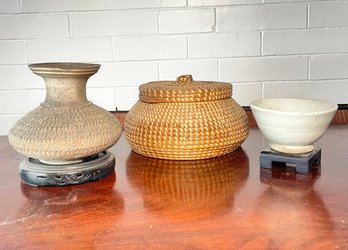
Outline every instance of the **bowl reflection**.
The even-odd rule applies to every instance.
[[[258,201],[255,207],[254,213],[251,217],[254,228],[261,231],[266,227],[269,231],[264,231],[262,237],[271,237],[276,242],[282,242],[280,248],[293,249],[303,249],[310,241],[311,249],[322,249],[321,245],[327,236],[332,235],[335,226],[331,216],[323,200],[318,192],[314,188],[316,182],[320,176],[320,171],[314,172],[309,175],[304,175],[291,171],[287,171],[283,168],[275,169],[260,169],[260,181],[265,184],[265,188]],[[289,232],[284,234],[278,232]]]
[[[126,169],[129,182],[140,191],[144,200],[144,207],[150,210],[165,214],[173,218],[215,216],[227,211],[233,206],[233,195],[240,189],[247,179],[249,174],[249,160],[244,150],[240,148],[235,151],[227,155],[211,159],[188,161],[179,161],[158,159],[146,157],[133,152],[129,156],[126,163]]]
[[[295,172],[293,167],[285,167],[282,165],[278,166],[272,166],[272,169],[260,168],[260,181],[263,183],[271,185],[269,186],[279,187],[279,188],[283,187],[289,190],[301,190],[312,189],[314,184],[321,174],[321,166],[319,165],[314,168],[309,174],[300,174]]]

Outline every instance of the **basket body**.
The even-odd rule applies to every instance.
[[[248,119],[243,109],[230,97],[226,98],[200,101],[186,102],[146,102],[139,100],[132,108],[126,116],[124,129],[127,140],[134,151],[140,154],[157,158],[177,160],[189,160],[211,158],[230,153],[240,146],[246,138],[248,134]]]

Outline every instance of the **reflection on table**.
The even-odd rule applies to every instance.
[[[124,200],[114,188],[116,177],[114,171],[106,178],[101,180],[103,187],[97,189],[94,183],[61,187],[34,187],[21,182],[21,190],[23,194],[27,199],[22,207],[17,212],[15,220],[25,222],[25,224],[14,224],[12,230],[24,237],[15,244],[19,248],[26,248],[25,241],[37,241],[36,244],[46,244],[42,241],[53,242],[57,239],[77,239],[83,235],[84,246],[89,247],[94,246],[95,241],[102,240],[105,234],[117,225],[118,218],[122,217],[124,209]],[[73,249],[75,244],[68,245],[58,241],[57,244],[64,244],[64,248]],[[45,220],[39,220],[45,217]]]
[[[126,171],[129,182],[141,192],[143,196],[143,202],[145,208],[156,213],[178,219],[189,218],[199,218],[209,216],[218,216],[227,211],[233,206],[233,198],[235,193],[241,188],[248,178],[249,170],[249,160],[243,149],[239,149],[227,155],[211,159],[187,161],[181,161],[165,160],[146,157],[132,152],[129,156],[126,163]]]

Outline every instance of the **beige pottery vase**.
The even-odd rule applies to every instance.
[[[36,74],[42,77],[46,84],[46,97],[43,103],[38,107],[26,115],[15,124],[11,129],[9,133],[9,142],[16,151],[28,157],[35,158],[46,164],[58,165],[71,164],[84,158],[92,156],[114,145],[118,140],[121,134],[122,130],[120,123],[112,114],[88,101],[86,97],[86,81],[99,70],[100,65],[96,64],[76,63],[40,63],[29,65],[29,68]]]

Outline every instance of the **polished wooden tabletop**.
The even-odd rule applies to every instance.
[[[258,129],[251,129],[249,137],[240,149],[231,154],[214,159],[195,161],[168,161],[149,158],[133,153],[123,137],[111,150],[116,156],[115,172],[102,180],[74,186],[58,187],[34,187],[21,183],[18,173],[18,164],[24,157],[13,151],[7,141],[7,137],[0,137],[0,249],[348,249],[348,126],[332,126],[317,144],[322,150],[322,163],[320,169],[309,175],[296,174],[289,169],[261,170],[259,166],[259,153],[267,145]]]

